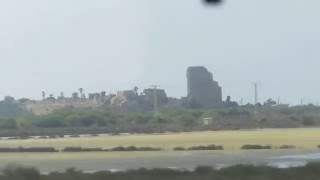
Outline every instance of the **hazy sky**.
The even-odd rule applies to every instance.
[[[267,97],[281,98],[281,102],[296,104],[303,98],[305,102],[320,103],[320,23],[320,0],[227,0],[220,8],[211,8],[204,6],[201,0],[27,0],[0,0],[0,96],[11,95],[17,98],[26,97],[40,99],[42,90],[57,95],[62,91],[68,96],[82,86],[86,93],[105,90],[110,93],[123,89],[131,89],[136,85],[142,90],[152,84],[158,84],[165,89],[169,96],[180,97],[186,95],[186,67],[193,65],[204,65],[210,70],[223,89],[223,96],[231,95],[232,99],[238,101],[243,98],[245,103],[253,100],[253,81],[259,82],[259,100],[264,101]]]

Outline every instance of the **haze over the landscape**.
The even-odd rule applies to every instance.
[[[169,96],[180,97],[186,95],[186,67],[196,65],[203,65],[213,72],[215,78],[223,88],[223,96],[230,95],[236,102],[243,98],[245,102],[253,102],[253,82],[259,82],[259,100],[263,101],[269,97],[280,98],[283,103],[299,104],[302,97],[305,103],[320,103],[320,86],[318,82],[320,61],[320,26],[318,22],[320,1],[314,0],[281,0],[275,1],[229,0],[220,7],[207,7],[199,0],[161,0],[157,1],[143,0],[107,0],[74,1],[68,0],[31,0],[27,1],[17,0],[5,0],[0,2],[0,79],[1,83],[0,96],[10,95],[18,98],[25,97],[41,99],[41,91],[58,95],[62,91],[68,96],[82,86],[86,93],[104,90],[111,94],[118,90],[131,89],[136,85],[142,89],[152,84],[158,84],[165,89]]]

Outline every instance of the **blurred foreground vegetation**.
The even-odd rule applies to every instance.
[[[285,169],[281,169],[263,166],[239,165],[217,170],[210,167],[198,167],[193,171],[183,171],[168,169],[156,169],[148,170],[146,169],[132,170],[124,172],[117,172],[113,173],[108,171],[104,171],[87,174],[71,168],[61,173],[55,172],[44,175],[40,174],[39,171],[33,168],[28,168],[16,166],[9,166],[3,170],[0,176],[0,180],[71,180],[75,179],[80,180],[104,180],[108,179],[117,180],[125,180],[129,179],[136,180],[193,180],[199,179],[224,180],[318,180],[320,176],[320,164],[318,163],[307,164],[305,167],[297,167]]]

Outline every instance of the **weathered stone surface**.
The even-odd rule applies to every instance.
[[[138,97],[133,90],[127,90],[123,91],[118,91],[116,96],[111,99],[111,104],[117,106],[123,106],[125,104],[132,104],[137,98]]]
[[[64,98],[66,99],[62,99],[52,100],[48,99],[40,101],[34,101],[30,100],[22,103],[25,107],[25,108],[33,113],[33,114],[38,115],[42,115],[49,114],[57,110],[66,109],[70,108],[73,109],[88,109],[88,108],[92,109],[97,108],[102,106],[104,102],[100,101],[86,99],[82,99]]]
[[[198,104],[203,107],[209,108],[212,107],[220,107],[222,104],[222,90],[217,81],[215,81],[214,82],[212,73],[208,71],[205,67],[201,66],[197,66],[193,67],[188,67],[187,72],[188,99]]]
[[[166,103],[168,99],[168,98],[166,94],[164,89],[156,89],[156,91],[153,89],[147,89],[143,90],[144,95],[144,99],[147,103],[152,104],[154,104],[154,93],[156,93],[157,101],[158,105],[161,105]]]

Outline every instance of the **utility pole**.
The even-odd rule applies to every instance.
[[[157,108],[158,103],[157,90],[157,88],[161,85],[151,85],[152,89],[153,87],[154,93],[154,117],[157,113],[157,110],[158,106]]]
[[[253,120],[256,120],[256,111],[258,100],[258,92],[257,83],[255,82],[253,83],[254,87],[254,98],[253,113]]]
[[[258,89],[257,84],[258,83],[254,82],[254,98],[255,96],[254,101],[254,105],[257,105],[258,101]]]

